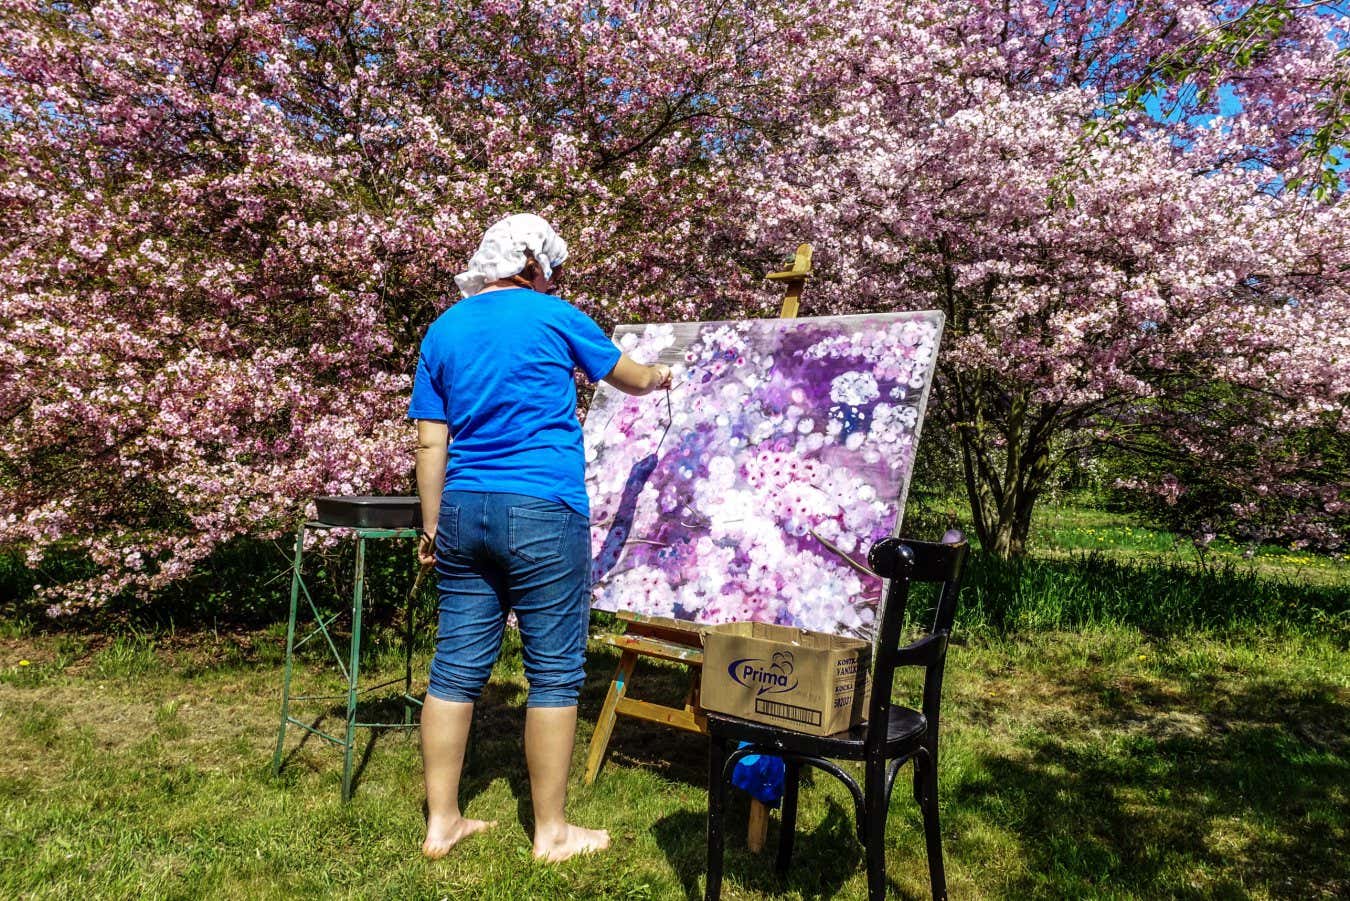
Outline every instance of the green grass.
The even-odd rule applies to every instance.
[[[1350,868],[1342,851],[1350,837],[1350,563],[1273,548],[1244,551],[1218,542],[1200,559],[1190,545],[1111,513],[1070,506],[1042,510],[1030,558],[1006,563],[976,555],[969,566],[945,688],[941,790],[950,889],[956,898],[1333,898],[1350,894]],[[10,618],[0,628],[0,725],[9,741],[0,761],[0,898],[27,897],[699,898],[704,870],[705,745],[699,738],[622,719],[602,778],[592,788],[578,784],[587,739],[616,660],[606,647],[591,650],[570,806],[576,820],[611,829],[616,848],[602,857],[541,867],[530,860],[528,787],[521,751],[524,684],[518,647],[510,640],[480,709],[464,790],[466,812],[502,823],[435,864],[421,859],[422,789],[415,733],[383,732],[363,747],[356,798],[339,803],[340,754],[292,731],[282,776],[271,775],[285,627],[274,583],[264,602],[250,586],[227,586],[195,607],[166,604],[111,631],[63,631],[38,618]],[[823,776],[804,788],[796,864],[785,880],[773,875],[771,853],[751,856],[743,845],[745,799],[733,801],[725,897],[732,899],[866,897],[861,851],[852,836],[848,795]],[[924,897],[926,868],[917,811],[906,794],[897,793],[888,830],[889,877],[895,897]],[[382,619],[376,606],[367,643],[366,685],[402,673],[395,621]],[[677,702],[687,685],[681,669],[642,663],[634,694]],[[339,686],[316,640],[301,655],[302,688],[330,692]],[[378,597],[399,597],[406,569],[391,555]],[[298,710],[331,731],[341,719],[333,706]],[[251,598],[249,617],[226,629],[233,598]],[[427,647],[422,647],[414,671],[425,679]],[[231,563],[242,580],[247,555]]]
[[[1255,629],[1278,632],[1292,630],[1331,635],[1350,645],[1350,560],[1269,545],[1248,548],[1220,538],[1203,551],[1172,533],[1146,527],[1131,515],[1073,503],[1038,508],[1026,556],[1005,562],[978,553],[978,547],[967,570],[958,625],[968,632],[1120,625],[1135,627],[1153,635],[1179,635],[1198,630],[1239,634]],[[925,538],[941,533],[949,509],[963,522],[961,503],[948,499],[918,498],[906,512],[905,533]]]
[[[1258,629],[1281,632],[1295,630],[1336,636],[1342,643],[1350,643],[1350,585],[1309,584],[1277,576],[1261,576],[1257,571],[1230,563],[1204,567],[1178,562],[1154,562],[1096,551],[1063,556],[1041,555],[1006,562],[978,554],[973,557],[965,577],[958,622],[964,630],[1060,629],[1122,625],[1134,627],[1155,635],[1185,635],[1197,630],[1242,634]]]
[[[1055,504],[1043,503],[1036,507],[1027,544],[1031,558],[1060,560],[1095,553],[1117,562],[1234,570],[1265,578],[1350,591],[1350,559],[1345,555],[1320,554],[1273,544],[1246,545],[1221,536],[1201,550],[1186,536],[1147,525],[1139,516],[1128,512],[1104,509],[1091,494],[1071,494]],[[964,497],[913,494],[906,509],[904,532],[917,537],[931,538],[942,533],[949,514],[954,515],[976,545],[970,509]]]
[[[1244,545],[1220,536],[1202,551],[1187,538],[1168,531],[1146,527],[1130,514],[1104,510],[1097,507],[1067,504],[1056,506],[1045,506],[1037,510],[1029,542],[1033,555],[1052,558],[1079,553],[1098,553],[1122,561],[1192,565],[1221,568],[1228,567],[1262,576],[1309,584],[1350,589],[1350,561],[1276,545]]]
[[[524,689],[517,646],[510,641],[481,706],[464,789],[466,812],[502,823],[435,864],[419,858],[423,801],[415,735],[382,732],[369,747],[352,804],[338,802],[339,753],[292,734],[282,776],[270,774],[280,675],[269,635],[253,635],[249,654],[231,656],[208,635],[177,643],[139,639],[74,656],[52,636],[0,644],[0,723],[10,739],[0,766],[0,897],[65,897],[701,898],[705,807],[703,741],[627,719],[619,723],[605,770],[592,788],[578,784],[586,738],[616,660],[608,649],[592,648],[570,806],[575,819],[612,830],[614,852],[557,866],[538,866],[529,859],[527,782],[521,752]],[[941,786],[949,879],[953,898],[1339,897],[1350,888],[1345,848],[1350,820],[1350,663],[1342,645],[1321,636],[1156,638],[1119,626],[978,636],[952,650],[945,692]],[[861,852],[851,833],[848,796],[823,776],[804,788],[796,864],[784,881],[772,874],[771,853],[751,856],[743,846],[745,800],[732,804],[727,899],[865,897]],[[916,808],[905,793],[897,793],[888,830],[889,877],[896,897],[922,898],[927,876]],[[633,689],[641,696],[678,699],[684,685],[681,670],[644,663]],[[395,655],[381,651],[370,662],[389,677],[398,673]],[[301,672],[312,685],[332,687],[334,680],[309,663]],[[308,709],[334,727],[333,709]]]

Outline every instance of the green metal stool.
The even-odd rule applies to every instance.
[[[366,542],[375,539],[419,537],[420,529],[412,527],[380,527],[308,520],[298,528],[292,571],[291,597],[283,680],[280,723],[273,763],[274,774],[280,774],[287,727],[294,725],[343,749],[342,800],[351,800],[354,740],[356,728],[414,728],[413,709],[422,707],[422,701],[412,696],[412,655],[415,590],[409,593],[407,600],[405,641],[405,673],[402,680],[396,678],[363,689],[359,685],[364,596]],[[347,529],[356,542],[349,647],[343,653],[329,628],[345,611],[325,612],[315,601],[303,577],[304,540],[307,530],[330,530],[336,528]],[[338,694],[291,694],[295,651],[320,634],[327,643],[338,668],[346,681],[346,691]],[[403,701],[403,722],[358,722],[357,717],[358,696],[401,682],[403,691],[392,697]],[[296,718],[291,711],[292,702],[343,700],[346,704],[345,731],[342,737],[334,736]],[[314,620],[313,629],[296,641],[297,617],[302,593]],[[361,501],[369,498],[331,499]],[[412,498],[383,500],[416,501]]]

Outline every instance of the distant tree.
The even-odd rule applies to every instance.
[[[1204,546],[1221,534],[1252,543],[1282,541],[1296,547],[1341,548],[1350,529],[1350,437],[1331,414],[1310,425],[1276,426],[1286,405],[1280,397],[1217,382],[1174,388],[1139,406],[1133,428],[1122,422],[1116,431],[1117,441],[1100,450],[1114,495],[1150,519]]]

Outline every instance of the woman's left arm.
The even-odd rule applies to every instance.
[[[448,450],[448,428],[446,423],[432,420],[417,420],[416,478],[422,516],[422,535],[419,541],[418,559],[424,566],[435,563],[434,537],[436,533],[441,499],[444,487]]]

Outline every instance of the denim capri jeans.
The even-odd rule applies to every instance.
[[[439,598],[439,624],[428,695],[450,702],[473,702],[479,697],[499,654],[508,610],[515,611],[521,634],[529,707],[573,707],[584,679],[584,659],[589,620],[590,540],[588,519],[559,502],[510,493],[449,490],[443,494],[436,539],[436,568]]]

